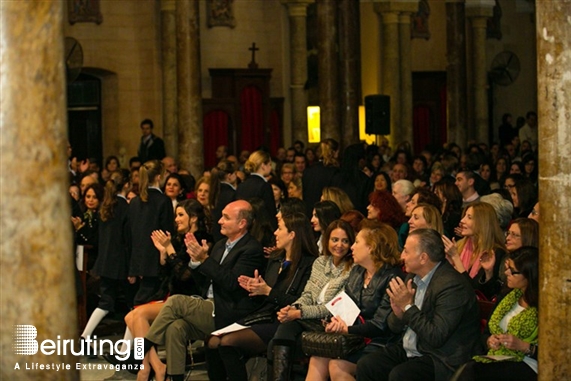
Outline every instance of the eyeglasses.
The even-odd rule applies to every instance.
[[[510,236],[514,238],[521,238],[521,235],[519,234],[517,234],[512,231],[506,231],[505,235],[507,239]]]
[[[508,272],[509,271],[512,276],[519,275],[522,273],[518,271],[517,271],[511,267],[507,267]]]

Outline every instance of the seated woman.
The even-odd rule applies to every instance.
[[[318,249],[320,254],[323,253],[323,232],[326,230],[330,223],[340,218],[341,214],[339,207],[332,201],[320,201],[315,204],[312,213],[310,220],[313,230],[320,236],[317,242]]]
[[[181,202],[176,206],[175,223],[178,237],[172,241],[170,234],[159,230],[153,232],[151,238],[155,246],[160,251],[160,263],[171,271],[163,288],[152,298],[157,301],[138,306],[125,316],[127,327],[134,337],[144,337],[148,331],[152,322],[157,316],[164,305],[164,301],[169,295],[180,294],[188,295],[199,294],[191,275],[191,270],[188,265],[190,259],[183,241],[186,234],[192,233],[200,243],[203,239],[212,244],[212,238],[207,232],[205,212],[203,207],[197,200],[189,199]],[[153,347],[143,361],[144,369],[138,372],[138,380],[147,380],[152,366],[156,373],[156,380],[163,380],[166,373],[166,366],[158,357]]]
[[[329,225],[323,236],[324,248],[323,254],[315,260],[310,277],[300,298],[293,303],[282,308],[278,313],[278,319],[281,323],[268,347],[268,379],[279,380],[289,380],[291,360],[295,355],[295,348],[299,337],[304,330],[323,330],[321,319],[327,317],[330,313],[324,305],[340,292],[346,284],[353,262],[350,248],[354,242],[355,236],[353,229],[346,221],[336,220]]]
[[[538,248],[524,246],[513,252],[507,262],[506,274],[508,286],[513,289],[505,298],[500,301],[492,314],[488,324],[487,338],[486,343],[489,355],[502,355],[511,357],[505,361],[494,361],[482,356],[478,356],[461,368],[453,379],[457,381],[498,380],[537,380],[538,304]]]
[[[277,251],[270,259],[265,273],[267,281],[256,273],[254,277],[240,276],[239,280],[240,286],[250,292],[250,296],[267,296],[262,306],[255,312],[251,316],[266,312],[269,320],[258,323],[248,323],[248,316],[237,323],[247,325],[249,328],[219,336],[211,336],[207,341],[207,363],[209,380],[237,380],[244,381],[248,380],[244,357],[249,357],[264,353],[267,349],[267,345],[272,338],[279,325],[276,314],[278,310],[294,302],[300,295],[310,276],[313,262],[318,255],[317,247],[311,235],[311,229],[308,221],[304,214],[299,213],[288,215],[283,215],[278,224],[278,228],[275,233]]]
[[[405,216],[410,219],[412,214],[413,209],[420,203],[423,203],[433,205],[439,210],[442,208],[442,202],[438,196],[433,192],[426,188],[417,187],[413,193],[411,198],[406,204]],[[405,221],[400,227],[398,231],[399,247],[404,247],[405,242],[409,232],[409,221]]]
[[[381,346],[393,341],[397,338],[387,327],[387,317],[391,311],[390,300],[386,291],[389,281],[396,276],[402,276],[400,268],[400,255],[396,232],[388,225],[366,221],[362,228],[359,232],[352,247],[352,254],[356,265],[351,272],[345,290],[361,310],[360,317],[352,326],[338,317],[333,317],[331,321],[325,328],[325,332],[332,332],[356,334],[372,340],[368,346],[344,359],[333,359],[313,356],[310,360],[306,381],[323,380],[348,380],[355,379],[357,361],[364,354]]]
[[[173,211],[177,211],[176,210],[178,203],[185,199],[186,193],[186,186],[181,176],[176,173],[172,173],[167,176],[164,187],[164,193],[171,201],[173,205]]]
[[[442,236],[448,260],[457,270],[469,277],[475,289],[481,291],[486,298],[491,299],[500,291],[499,273],[500,265],[506,252],[504,235],[501,230],[495,210],[491,205],[481,202],[475,202],[465,209],[463,218],[460,223],[461,234],[464,238],[457,242],[446,237]]]
[[[370,203],[367,207],[367,217],[368,219],[388,224],[397,231],[406,220],[406,217],[404,211],[395,197],[388,192],[380,191],[374,191],[369,196],[369,201]]]
[[[442,217],[439,210],[435,206],[428,204],[423,203],[419,203],[411,212],[411,217],[408,223],[410,227],[409,232],[419,229],[424,228],[429,228],[435,230],[442,235],[443,233],[443,228]]]

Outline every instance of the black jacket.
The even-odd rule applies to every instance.
[[[236,191],[236,200],[248,200],[251,198],[257,197],[263,200],[266,208],[268,212],[273,229],[277,228],[275,200],[274,200],[272,188],[270,184],[258,175],[249,175],[244,182],[239,185]]]
[[[119,280],[126,280],[128,275],[128,269],[131,250],[131,233],[128,215],[129,209],[129,205],[125,198],[118,196],[113,211],[113,217],[105,221],[99,220],[99,245],[98,257],[93,269],[94,273],[107,278]]]
[[[151,232],[159,229],[173,234],[174,226],[174,214],[171,200],[160,191],[149,187],[148,192],[148,202],[143,202],[140,197],[133,198],[129,206],[129,218],[131,229],[132,244],[129,275],[132,276],[142,276],[155,277],[159,276],[160,264],[160,256],[159,252],[155,247],[151,239]]]
[[[348,327],[349,334],[358,334],[373,339],[373,342],[385,344],[396,340],[400,335],[389,330],[387,319],[392,310],[390,304],[390,300],[386,291],[390,280],[397,276],[402,277],[402,272],[400,267],[395,266],[383,265],[374,275],[366,289],[364,287],[364,279],[366,270],[360,266],[356,266],[352,269],[345,287],[345,291],[353,300],[361,310],[360,316],[365,320],[364,324],[358,319],[353,325]]]
[[[233,323],[258,308],[263,301],[261,297],[249,297],[249,293],[238,284],[238,277],[242,275],[253,276],[255,270],[264,269],[266,265],[262,246],[252,237],[247,233],[235,245],[220,265],[225,249],[226,240],[222,240],[216,243],[209,256],[202,264],[191,272],[201,292],[202,297],[206,298],[209,286],[212,282],[213,287],[215,311],[215,328],[219,329]]]

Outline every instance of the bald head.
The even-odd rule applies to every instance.
[[[230,242],[231,242],[240,237],[248,231],[253,221],[252,207],[246,200],[237,200],[227,205],[222,212],[222,216],[218,222],[221,227],[221,234],[227,237]]]

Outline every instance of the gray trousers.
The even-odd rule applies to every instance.
[[[213,314],[214,306],[213,301],[194,296],[178,295],[173,295],[167,299],[159,314],[152,324],[149,331],[146,336],[147,339],[158,345],[165,345],[167,353],[167,373],[174,375],[184,374],[185,370],[186,351],[188,340],[204,340],[214,329],[214,319]]]

